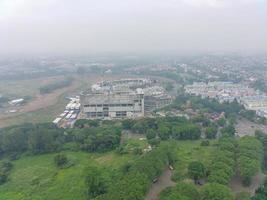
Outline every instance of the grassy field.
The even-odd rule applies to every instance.
[[[48,84],[50,84],[59,80],[61,80],[65,77],[61,76],[57,76],[53,77],[47,77],[35,79],[25,80],[13,80],[9,81],[5,80],[6,81],[0,81],[0,94],[4,95],[5,96],[9,96],[15,98],[17,98],[25,96],[29,96],[33,97],[39,94],[39,88]]]
[[[55,154],[49,154],[37,156],[25,156],[14,162],[14,168],[11,172],[10,179],[6,184],[0,186],[0,199],[11,200],[56,200],[60,199],[69,200],[86,200],[86,189],[84,179],[85,170],[88,165],[94,164],[109,168],[110,169],[119,167],[130,160],[134,159],[134,156],[128,155],[118,155],[113,152],[102,154],[91,154],[83,152],[64,152],[67,156],[75,165],[66,169],[57,169],[54,163],[54,158]]]
[[[199,141],[175,141],[179,147],[176,153],[178,161],[176,163],[174,167],[175,169],[174,174],[172,178],[175,181],[183,180],[188,178],[187,173],[187,168],[189,163],[193,161],[200,161],[207,167],[209,166],[212,159],[213,153],[216,147],[212,144],[216,144],[216,141],[212,141],[210,142],[210,146],[202,146],[200,145],[201,141],[197,140]]]
[[[93,164],[104,167],[107,169],[118,169],[124,164],[137,158],[137,155],[127,154],[120,155],[113,151],[107,153],[99,154],[95,154],[83,152],[64,152],[67,156],[75,165],[66,169],[57,169],[54,163],[54,158],[55,154],[48,154],[36,156],[22,156],[18,161],[13,161],[14,167],[11,172],[8,182],[1,186],[0,187],[0,199],[11,200],[56,200],[60,199],[69,200],[86,200],[86,187],[84,181],[85,171],[86,167]],[[197,160],[203,161],[207,165],[209,162],[214,148],[213,146],[205,147],[200,147],[200,141],[175,141],[179,149],[176,153],[178,160],[177,164],[175,166],[175,174],[181,178],[185,178],[188,164],[192,161]]]

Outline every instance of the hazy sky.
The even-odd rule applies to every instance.
[[[0,53],[90,53],[113,52],[165,52],[169,51],[182,52],[244,52],[248,53],[267,52],[267,0],[0,0]]]

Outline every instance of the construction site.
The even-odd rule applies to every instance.
[[[64,126],[72,126],[76,119],[103,119],[108,120],[112,119],[135,118],[143,117],[150,114],[154,111],[168,105],[172,102],[173,98],[170,94],[169,95],[159,81],[146,78],[129,78],[127,79],[121,79],[110,81],[102,81],[92,85],[87,91],[81,92],[80,96],[70,98],[69,104],[65,107],[65,111],[56,118],[53,122],[56,124],[60,124]]]

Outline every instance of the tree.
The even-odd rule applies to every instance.
[[[48,152],[53,152],[56,148],[57,146],[55,142],[56,131],[52,130],[48,130],[44,128],[40,129],[38,130],[40,131],[31,131],[33,132],[29,135],[28,146],[29,149],[32,153],[37,154]]]
[[[12,170],[13,165],[12,163],[7,161],[8,162],[2,162],[0,166],[0,185],[5,183],[8,179],[8,175],[9,175],[11,168]]]
[[[172,127],[172,137],[175,139],[180,140],[184,140],[188,139],[193,140],[199,139],[201,135],[201,132],[199,127],[193,124],[189,123],[186,124],[178,125]]]
[[[226,124],[226,121],[224,117],[221,117],[217,122],[218,125],[222,127]]]
[[[215,184],[207,184],[202,187],[201,194],[201,200],[234,200],[234,196],[229,188],[223,185],[217,184],[213,183]]]
[[[122,128],[128,130],[132,129],[132,128],[134,124],[134,120],[130,119],[126,119],[122,121]]]
[[[240,174],[242,178],[244,186],[245,185],[250,185],[251,181],[251,178],[260,170],[262,158],[262,154],[263,150],[262,143],[257,139],[253,137],[249,137],[248,136],[241,138],[239,141],[239,155],[238,162],[239,166]]]
[[[263,146],[263,166],[266,170],[267,168],[267,135],[263,132],[260,130],[256,130],[255,133],[257,139],[262,142]]]
[[[7,180],[7,174],[1,173],[0,174],[0,185],[4,184]]]
[[[166,126],[162,124],[161,124],[158,129],[158,133],[159,137],[163,140],[165,140],[169,139],[170,133],[170,129]]]
[[[267,179],[265,178],[264,182],[261,186],[261,187],[258,188],[255,192],[255,196],[250,199],[253,200],[266,200],[267,194]]]
[[[209,146],[210,144],[209,140],[205,140],[201,141],[201,144],[199,145],[204,146]]]
[[[99,168],[93,166],[86,168],[86,175],[85,182],[87,186],[87,193],[89,198],[94,198],[107,192],[107,180],[102,172]]]
[[[152,181],[162,173],[166,167],[166,163],[171,163],[175,160],[176,154],[173,158],[170,152],[177,151],[177,148],[175,144],[166,143],[162,143],[159,147],[155,148],[151,151],[149,153],[145,154],[138,159],[131,163],[131,165],[126,167],[126,173],[122,175],[122,177],[117,181],[112,183],[109,189],[107,194],[104,195],[104,200],[143,200],[146,193],[150,186]]]
[[[63,154],[58,154],[54,157],[54,161],[56,165],[56,166],[60,168],[67,164],[68,160],[66,156]]]
[[[211,139],[212,139],[216,138],[217,132],[217,127],[215,126],[210,126],[206,128],[205,132],[206,138]]]
[[[142,121],[137,121],[132,127],[133,132],[142,134],[145,133],[145,132],[147,128]]]
[[[2,138],[0,139],[1,141],[3,151],[8,152],[14,152],[14,150],[20,153],[21,153],[27,149],[27,135],[23,130],[18,127],[14,128],[7,131],[3,134],[1,136]]]
[[[234,136],[236,131],[235,132],[235,127],[231,124],[221,129],[221,132],[222,134],[228,136],[226,135],[230,136]]]
[[[212,162],[209,173],[208,180],[211,183],[217,183],[225,185],[228,185],[229,181],[230,181],[234,171],[235,165],[235,161],[236,143],[235,139],[231,138],[221,138],[218,143],[218,149],[214,152],[214,156]]]
[[[151,129],[149,129],[146,134],[147,139],[150,140],[156,138],[156,134],[155,130]]]
[[[206,176],[206,171],[205,167],[202,162],[197,161],[193,161],[195,162],[191,162],[188,167],[188,173],[190,177],[194,179],[194,180],[196,184],[196,181]]]
[[[176,187],[171,187],[167,188],[161,192],[160,196],[160,200],[198,200],[199,198],[199,194],[195,186],[191,184],[184,183],[180,183],[175,186]]]
[[[153,146],[158,146],[159,145],[161,141],[160,142],[160,138],[156,138],[148,140],[148,143]]]
[[[91,120],[83,119],[79,119],[75,122],[74,127],[80,128],[89,127],[98,127],[100,123],[99,124],[99,120]]]
[[[174,86],[172,82],[167,82],[165,85],[165,87],[166,91],[170,91],[173,90]]]

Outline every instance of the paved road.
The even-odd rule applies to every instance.
[[[145,197],[145,200],[157,200],[159,199],[159,195],[161,191],[170,186],[174,186],[176,184],[171,180],[172,172],[169,168],[166,168],[160,177],[159,177],[157,182],[153,184],[148,192]]]

